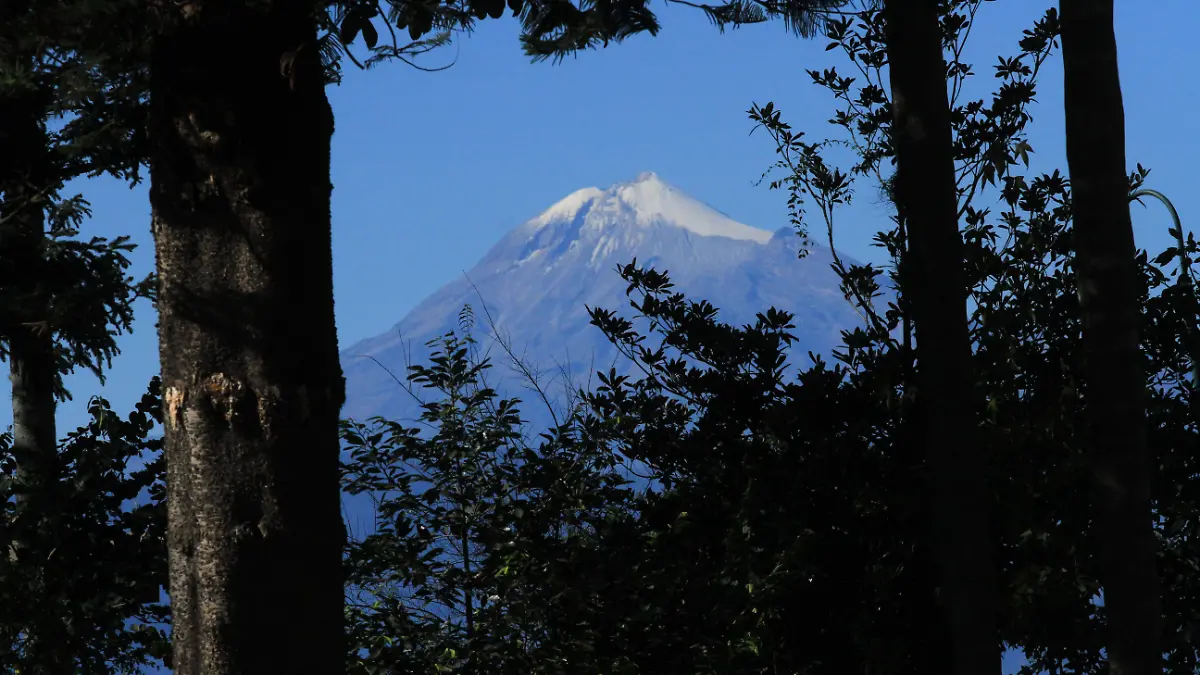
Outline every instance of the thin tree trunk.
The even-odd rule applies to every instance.
[[[208,0],[184,5],[179,23],[156,41],[151,62],[152,123],[151,198],[159,284],[158,308],[168,470],[169,554],[175,672],[181,675],[335,675],[344,671],[342,547],[346,536],[340,514],[338,417],[344,394],[333,314],[330,215],[330,143],[334,120],[325,93],[311,4],[302,2],[243,3]]]
[[[1162,620],[1150,497],[1151,466],[1146,437],[1146,386],[1139,341],[1139,280],[1128,200],[1123,102],[1119,79],[1112,0],[1061,0],[1067,154],[1073,197],[1075,267],[1083,319],[1083,338],[1087,376],[1086,409],[1089,448],[1096,482],[1096,521],[1100,543],[1105,605],[1109,631],[1107,651],[1112,675],[1156,675],[1162,672]]]
[[[16,483],[33,491],[17,496],[18,503],[38,507],[38,491],[46,487],[57,452],[54,389],[56,370],[53,335],[48,320],[47,298],[38,290],[42,283],[45,238],[44,207],[39,194],[48,178],[43,168],[46,141],[41,119],[44,110],[32,95],[18,95],[0,100],[0,125],[6,127],[4,137],[0,139],[0,157],[5,163],[0,169],[0,217],[5,221],[0,228],[0,252],[5,258],[3,285],[5,297],[4,317],[0,338],[7,346],[12,392],[13,428],[13,454],[17,460]]]
[[[470,675],[474,675],[474,644],[476,633],[474,619],[474,611],[473,598],[474,587],[472,576],[470,541],[470,528],[471,520],[462,504],[465,494],[462,461],[460,458],[456,463],[457,491],[456,499],[458,500],[459,515],[462,528],[460,535],[459,544],[462,553],[463,571],[465,580],[463,591],[465,638],[465,666],[464,671]]]
[[[46,329],[22,326],[18,335],[9,336],[8,343],[13,416],[13,434],[12,453],[17,463],[14,484],[22,493],[17,496],[17,526],[13,544],[16,554],[25,558],[23,568],[32,573],[36,570],[42,572],[29,578],[40,597],[31,598],[26,607],[29,618],[23,662],[25,670],[36,675],[70,675],[75,672],[68,642],[55,588],[46,584],[60,577],[44,568],[55,564],[51,547],[41,539],[56,532],[54,512],[56,505],[54,493],[59,476],[55,419],[56,403],[54,392],[56,370],[53,335]]]
[[[47,330],[34,326],[21,326],[17,334],[6,336],[8,344],[13,420],[13,434],[12,453],[18,461],[15,474],[16,484],[35,492],[18,496],[23,509],[29,507],[36,516],[47,501],[44,491],[57,479],[56,435],[54,386],[56,373],[53,335]]]
[[[0,286],[5,294],[0,323],[0,338],[8,350],[13,412],[13,452],[18,460],[15,479],[35,490],[46,480],[45,471],[56,451],[54,382],[56,373],[46,296],[38,290],[44,282],[45,214],[44,192],[53,186],[47,159],[48,141],[43,123],[46,114],[45,95],[34,88],[36,83],[17,81],[6,84],[0,94],[0,256],[4,256]],[[29,53],[4,54],[9,70],[32,72],[37,60]],[[0,19],[14,21],[21,13],[0,12]],[[18,496],[19,503],[27,502],[34,494]],[[9,9],[25,9],[21,2]]]
[[[31,596],[22,613],[28,618],[21,669],[34,675],[72,675],[75,671],[66,632],[58,594],[53,584],[61,575],[47,568],[56,564],[48,538],[57,533],[55,492],[59,478],[55,413],[57,404],[54,392],[57,372],[54,335],[46,321],[48,309],[35,306],[44,299],[36,288],[44,234],[41,228],[43,211],[39,204],[20,209],[16,219],[8,224],[9,233],[18,243],[7,251],[27,261],[28,286],[15,291],[23,297],[22,308],[7,335],[0,336],[7,343],[12,399],[13,427],[12,455],[15,461],[16,519],[12,542],[14,554],[21,558]]]
[[[884,7],[893,110],[892,136],[896,158],[895,201],[906,229],[909,252],[903,264],[904,288],[912,304],[918,362],[917,383],[931,480],[932,551],[936,559],[941,600],[953,643],[953,667],[955,675],[997,675],[1001,672],[1000,643],[997,629],[995,580],[989,530],[989,504],[985,457],[978,439],[967,319],[963,245],[957,222],[957,199],[951,125],[938,13],[936,0],[888,0]]]
[[[23,559],[33,595],[22,613],[28,618],[22,667],[38,675],[66,675],[74,672],[61,611],[56,609],[56,591],[46,583],[59,575],[47,572],[52,548],[44,539],[56,532],[54,492],[59,478],[57,447],[55,386],[58,372],[48,298],[43,291],[46,235],[44,191],[53,186],[44,119],[46,115],[45,96],[27,83],[10,85],[0,100],[0,162],[0,219],[0,255],[7,259],[1,284],[6,298],[0,338],[5,344],[10,375],[13,422],[12,454],[15,461],[16,519],[12,533],[12,553]],[[33,58],[17,54],[16,60],[28,68]]]

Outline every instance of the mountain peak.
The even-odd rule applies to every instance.
[[[477,328],[480,341],[497,334],[533,365],[554,366],[573,384],[576,376],[617,367],[623,375],[635,372],[619,351],[591,322],[590,308],[629,308],[628,285],[614,268],[635,261],[669,274],[678,291],[694,299],[704,299],[721,308],[720,319],[736,326],[754,322],[756,314],[772,306],[796,312],[794,333],[802,346],[795,354],[826,354],[841,342],[841,332],[860,325],[860,319],[842,294],[829,250],[815,247],[807,260],[797,260],[798,237],[790,227],[768,232],[736,222],[649,172],[603,189],[593,187],[575,191],[500,239],[475,266],[431,295],[388,332],[354,345],[343,353],[348,395],[343,415],[362,418],[379,413],[394,419],[419,416],[410,394],[396,385],[389,372],[404,372],[405,365],[428,358],[427,341],[461,328],[460,312],[465,305],[487,309],[488,324]],[[498,375],[495,385],[503,396],[519,396],[523,385]],[[536,427],[548,422],[529,406]]]
[[[619,214],[633,217],[624,220],[640,227],[663,225],[677,227],[701,236],[722,237],[765,244],[771,240],[773,233],[740,223],[688,195],[662,180],[656,173],[648,171],[640,174],[632,181],[615,184],[604,190],[592,187],[579,190],[556,203],[530,222],[537,230],[556,222],[571,221],[582,216],[592,226],[608,226]]]

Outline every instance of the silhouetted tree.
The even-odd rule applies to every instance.
[[[1108,653],[1110,669],[1113,674],[1156,675],[1162,671],[1162,624],[1150,488],[1154,463],[1147,446],[1146,413],[1147,388],[1139,337],[1139,299],[1142,294],[1128,202],[1124,119],[1111,0],[1061,0],[1067,156],[1073,194],[1075,268],[1083,320],[1083,345],[1086,361],[1088,446],[1095,477],[1095,526],[1102,545],[1104,600],[1108,623]]]
[[[963,242],[959,231],[957,182],[938,0],[885,0],[883,13],[893,116],[891,138],[896,166],[892,197],[906,233],[907,250],[899,269],[912,310],[917,355],[916,391],[917,421],[928,458],[933,538],[940,601],[952,643],[952,672],[958,675],[997,674],[1000,668],[1000,649],[996,624],[996,597],[989,528],[985,454],[977,432],[979,404],[975,395],[967,317]]]

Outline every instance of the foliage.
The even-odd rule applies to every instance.
[[[943,23],[950,62],[947,77],[953,100],[960,198],[971,290],[971,325],[979,384],[987,403],[979,418],[991,454],[998,558],[1007,597],[1003,637],[1008,644],[1023,649],[1031,661],[1030,672],[1070,667],[1080,672],[1094,672],[1102,667],[1097,637],[1104,610],[1093,603],[1099,591],[1090,536],[1089,477],[1082,457],[1080,413],[1086,392],[1080,354],[1078,308],[1070,256],[1070,195],[1068,182],[1056,172],[1038,176],[1022,176],[1015,170],[1029,164],[1030,146],[1025,132],[1038,72],[1056,43],[1057,15],[1052,9],[1023,36],[1017,57],[1001,58],[995,70],[1001,85],[990,101],[958,102],[972,68],[960,60],[979,2],[952,2]],[[881,164],[890,154],[888,100],[881,73],[886,58],[877,14],[830,22],[831,49],[840,47],[859,71],[860,78],[841,77],[834,69],[809,72],[814,82],[832,92],[840,107],[831,121],[845,133],[841,139],[811,143],[789,128],[773,105],[755,106],[749,114],[773,136],[786,175],[771,186],[789,189],[794,223],[806,234],[805,199],[817,203],[832,247],[835,211],[850,200],[855,177],[871,176],[886,196],[890,186]],[[1186,382],[1188,325],[1197,321],[1197,305],[1184,280],[1173,282],[1159,268],[1180,252],[1171,249],[1149,262],[1144,252],[1140,260],[1146,284],[1144,349],[1152,388],[1152,444],[1162,456],[1174,458],[1196,442],[1196,429]],[[835,263],[847,294],[872,320],[873,340],[894,345],[890,333],[902,325],[902,346],[911,344],[903,291],[904,230],[898,225],[875,239],[893,257],[892,281],[900,290],[899,302],[879,318],[870,302],[878,272],[870,268],[846,269]],[[1181,668],[1192,667],[1196,659],[1190,612],[1168,608],[1171,662]],[[1159,466],[1161,486],[1186,493],[1194,479],[1191,470],[1162,461]],[[821,151],[831,146],[851,147],[859,159],[846,174],[826,164]],[[1171,501],[1158,503],[1163,535],[1189,521]],[[1162,558],[1180,557],[1167,567],[1178,570],[1195,559],[1175,537]],[[1178,573],[1163,569],[1165,597],[1183,591]],[[1000,212],[976,206],[983,194],[999,197]],[[1131,177],[1131,190],[1139,187],[1148,173],[1140,167]]]
[[[57,457],[61,478],[41,502],[55,505],[53,511],[31,520],[19,517],[15,509],[14,464],[9,450],[11,434],[0,434],[0,506],[0,630],[0,672],[17,673],[35,665],[22,663],[24,628],[52,621],[66,622],[70,642],[59,649],[73,656],[80,673],[133,673],[165,656],[169,609],[159,598],[166,583],[166,546],[165,477],[161,439],[153,433],[162,416],[159,384],[156,377],[131,413],[123,419],[105,399],[93,398],[89,404],[90,422],[62,440]],[[14,539],[33,543],[17,550],[10,545]]]
[[[621,589],[660,611],[657,621],[634,625],[640,642],[622,642],[628,657],[642,662],[642,673],[665,661],[681,672],[811,672],[880,669],[923,673],[945,656],[942,643],[925,623],[932,591],[923,527],[923,470],[912,443],[904,351],[862,330],[848,333],[834,368],[817,361],[789,383],[777,374],[791,316],[768,311],[754,325],[737,328],[718,323],[713,307],[673,292],[667,275],[629,265],[620,270],[637,297],[631,307],[669,347],[650,348],[629,321],[604,310],[592,310],[595,323],[643,368],[644,377],[635,381],[610,373],[589,397],[590,429],[608,439],[615,452],[638,459],[666,489],[646,497],[641,519],[664,552],[640,557]],[[979,234],[968,267],[984,287],[972,317],[978,385],[989,402],[978,418],[991,462],[994,534],[1004,594],[1003,640],[1029,657],[1027,672],[1102,672],[1099,589],[1090,523],[1089,477],[1079,432],[1086,389],[1079,349],[1080,323],[1069,253],[1069,191],[1062,178],[1053,174],[1030,181],[1003,215],[1016,243],[1005,248],[997,235]],[[1188,534],[1197,514],[1190,509],[1197,480],[1190,451],[1200,440],[1187,379],[1190,364],[1180,336],[1200,307],[1142,253],[1148,371],[1154,374],[1152,446],[1160,453],[1159,515],[1172,670],[1191,673],[1196,664],[1191,570],[1198,552]]]
[[[648,9],[646,0],[584,0],[577,5],[568,0],[505,0],[387,1],[368,0],[330,3],[328,16],[323,23],[327,30],[323,46],[327,54],[344,53],[360,65],[368,67],[385,60],[397,58],[412,64],[409,58],[446,43],[454,32],[471,30],[477,20],[501,18],[507,10],[521,22],[522,42],[527,53],[537,58],[556,57],[593,47],[619,41],[641,32],[657,33],[659,26],[654,14]],[[346,48],[360,34],[371,56],[360,62]],[[374,21],[379,17],[387,35],[383,41]],[[403,42],[396,31],[405,31],[410,41]]]
[[[377,418],[366,424],[345,421],[342,429],[350,459],[344,466],[344,488],[351,495],[369,495],[374,507],[373,531],[351,542],[346,552],[351,673],[404,672],[524,673],[556,671],[547,651],[566,655],[572,645],[558,639],[563,614],[553,609],[571,601],[552,592],[575,586],[569,571],[547,563],[558,560],[577,569],[564,551],[576,552],[591,538],[590,529],[610,516],[630,495],[605,455],[588,455],[567,426],[545,434],[536,448],[522,440],[517,399],[500,399],[485,381],[490,362],[479,355],[467,329],[461,338],[452,333],[431,342],[430,366],[411,366],[408,379],[440,397],[422,404],[421,429]]]
[[[48,145],[36,148],[53,157],[45,183],[36,185],[34,194],[53,198],[64,183],[76,177],[106,174],[136,182],[140,177],[138,169],[145,156],[145,127],[147,79],[144,22],[139,19],[141,5],[130,0],[68,0],[61,2],[29,0],[7,4],[4,29],[0,31],[0,90],[7,96],[32,96],[42,116],[56,123],[46,127]],[[29,157],[4,156],[5,163],[29,164]],[[6,115],[17,109],[5,106]]]
[[[909,410],[905,401],[884,388],[896,358],[864,340],[862,331],[849,334],[843,363],[829,365],[819,359],[793,379],[784,371],[792,315],[774,309],[760,315],[754,324],[738,328],[720,323],[713,307],[673,291],[667,275],[631,264],[620,270],[635,296],[632,308],[647,319],[666,347],[647,348],[628,320],[606,310],[592,309],[594,323],[645,371],[636,381],[609,372],[589,399],[588,426],[616,452],[640,460],[664,489],[647,496],[641,526],[651,554],[630,573],[628,592],[656,609],[650,625],[631,625],[628,653],[645,673],[667,658],[672,671],[714,673],[827,672],[900,665],[928,638],[912,628],[913,607],[900,601],[913,596],[911,570],[923,566],[904,534],[920,524],[920,492],[912,482],[911,444],[902,436]]]
[[[134,247],[126,237],[80,239],[80,227],[91,211],[83,196],[63,197],[64,183],[79,177],[107,174],[136,182],[144,150],[139,136],[144,127],[144,71],[136,66],[140,41],[99,52],[89,22],[127,18],[130,8],[125,0],[78,0],[50,5],[33,0],[8,7],[11,14],[0,35],[0,140],[0,307],[0,358],[7,358],[6,342],[21,324],[52,332],[58,340],[57,391],[60,398],[70,396],[61,386],[61,376],[83,365],[100,378],[117,350],[114,336],[132,328],[134,300],[152,295],[153,277],[137,280],[127,276],[128,254]],[[111,41],[125,34],[114,26]]]
[[[90,214],[86,203],[80,197],[55,205],[45,243],[40,248],[43,258],[40,265],[31,265],[30,261],[14,255],[0,255],[0,302],[8,321],[21,321],[41,326],[55,334],[58,342],[56,380],[58,397],[66,399],[71,395],[62,385],[62,377],[81,366],[87,368],[103,383],[106,370],[117,353],[116,336],[132,329],[134,303],[137,299],[153,297],[154,276],[138,280],[125,274],[130,262],[126,255],[136,247],[124,236],[113,239],[94,237],[86,240],[79,238],[79,225]],[[0,329],[0,358],[7,358],[5,339],[10,329]],[[38,276],[31,279],[30,270],[38,270]]]
[[[487,656],[474,649],[478,634],[497,635],[487,604],[495,585],[481,575],[490,548],[501,536],[497,521],[514,507],[503,472],[512,453],[516,420],[513,401],[495,401],[495,392],[478,385],[486,364],[470,364],[466,357],[470,342],[447,335],[431,358],[431,367],[415,366],[410,375],[411,381],[442,393],[444,400],[426,403],[421,420],[435,431],[425,438],[420,430],[377,419],[372,427],[345,422],[343,435],[349,446],[351,462],[346,466],[345,490],[352,495],[366,492],[375,497],[375,531],[352,545],[347,556],[355,597],[350,601],[349,616],[356,649],[375,647],[363,662],[379,669],[384,662],[405,671],[430,670],[412,667],[420,662],[437,670]],[[476,672],[474,663],[465,670]]]
[[[519,20],[522,29],[521,40],[526,53],[537,59],[555,57],[622,40],[642,32],[656,34],[660,27],[655,16],[648,8],[646,0],[583,0],[577,5],[568,0],[329,0],[319,3],[321,36],[318,46],[325,63],[329,80],[337,83],[341,78],[341,58],[347,58],[359,68],[370,68],[387,61],[398,60],[423,70],[429,69],[416,63],[414,59],[449,43],[455,34],[473,30],[475,22],[489,18],[500,19],[507,12]],[[350,47],[360,35],[367,52],[365,57],[358,57]]]
[[[904,289],[905,234],[897,225],[876,238],[894,259],[890,274],[896,300],[880,310],[882,269],[835,264],[847,296],[864,313],[864,326],[847,332],[831,363],[814,357],[792,377],[792,315],[778,310],[764,311],[753,325],[722,324],[716,307],[675,292],[666,273],[629,264],[618,270],[629,285],[633,318],[591,307],[592,322],[641,370],[639,378],[605,372],[565,428],[548,435],[538,455],[494,449],[506,471],[489,478],[481,513],[500,514],[497,485],[526,485],[530,468],[547,467],[545,448],[572,464],[591,466],[591,489],[574,498],[600,513],[566,536],[527,538],[536,528],[503,517],[489,523],[507,536],[509,555],[496,554],[505,573],[490,634],[496,672],[642,673],[923,672],[945,668],[945,641],[936,621],[923,459],[912,401],[913,354]],[[1080,433],[1087,385],[1081,362],[1079,310],[1071,261],[1070,185],[1058,172],[1022,176],[1032,151],[1025,133],[1039,69],[1051,53],[1057,26],[1053,10],[1023,36],[1018,55],[996,66],[1000,87],[990,100],[960,101],[972,68],[960,58],[979,3],[956,2],[943,22],[950,54],[960,198],[971,290],[971,329],[981,405],[977,420],[989,460],[993,532],[1002,598],[1001,640],[1026,654],[1029,672],[1102,673],[1102,622],[1086,465]],[[1139,258],[1145,284],[1143,349],[1151,385],[1151,444],[1160,459],[1157,507],[1171,671],[1192,672],[1196,666],[1196,475],[1191,449],[1200,446],[1185,337],[1200,308],[1178,275],[1162,269],[1178,251]],[[755,107],[750,115],[772,135],[785,175],[774,184],[789,191],[795,224],[806,227],[805,204],[816,204],[832,248],[837,211],[853,198],[853,182],[865,176],[887,195],[888,108],[878,13],[831,22],[831,38],[861,70],[858,80],[813,70],[812,80],[831,91],[841,107],[832,121],[846,136],[813,144],[788,127],[774,106]],[[426,436],[379,422],[374,434],[397,447],[449,436],[437,430]],[[442,623],[433,644],[463,655],[463,621]],[[604,495],[594,487],[633,473],[647,489]],[[537,498],[548,518],[575,516],[575,503]],[[832,146],[849,147],[857,157],[845,172],[824,158]],[[414,475],[432,483],[450,478],[428,459]],[[399,579],[422,567],[414,553],[389,568]],[[417,623],[412,614],[390,610],[376,620]],[[490,590],[498,587],[485,563],[475,579]],[[519,624],[521,651],[505,640]],[[1139,167],[1130,184],[1139,187],[1148,173]],[[996,207],[980,207],[983,196],[997,197]],[[461,660],[440,666],[470,670]]]
[[[472,30],[476,20],[501,18],[507,9],[522,24],[521,42],[525,53],[535,60],[560,60],[569,55],[618,42],[641,33],[658,34],[660,23],[646,0],[486,0],[411,1],[346,0],[328,3],[321,48],[334,81],[339,77],[338,58],[344,54],[356,64],[366,68],[386,60],[399,59],[415,66],[410,59],[447,43],[455,32]],[[850,4],[850,0],[731,0],[715,5],[682,0],[668,1],[700,9],[720,29],[781,18],[789,30],[806,37],[821,31],[829,12]],[[358,60],[347,47],[360,35],[371,56]],[[403,42],[396,31],[406,31],[409,42]],[[387,34],[385,38],[376,25],[375,19],[379,20]]]

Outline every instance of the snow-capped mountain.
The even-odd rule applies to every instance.
[[[405,418],[416,411],[411,398],[379,364],[401,377],[408,361],[422,362],[426,355],[425,342],[457,328],[460,309],[469,304],[482,319],[484,303],[498,329],[515,351],[550,373],[564,366],[582,383],[592,369],[606,369],[619,360],[616,352],[589,322],[586,306],[609,308],[630,316],[624,283],[614,268],[636,258],[640,264],[668,271],[677,288],[693,299],[706,299],[719,309],[722,320],[741,325],[771,306],[795,312],[799,353],[826,353],[840,342],[840,330],[858,325],[859,318],[840,293],[827,248],[811,247],[807,259],[796,259],[800,240],[789,227],[772,232],[742,224],[671,186],[652,173],[643,173],[634,180],[604,189],[586,188],[570,195],[504,236],[466,276],[452,279],[386,333],[351,346],[342,353],[348,393],[343,416],[359,418],[374,415]],[[528,399],[515,376],[504,376],[506,362],[498,349],[491,349],[502,393]],[[481,324],[474,333],[487,348],[487,326]]]

